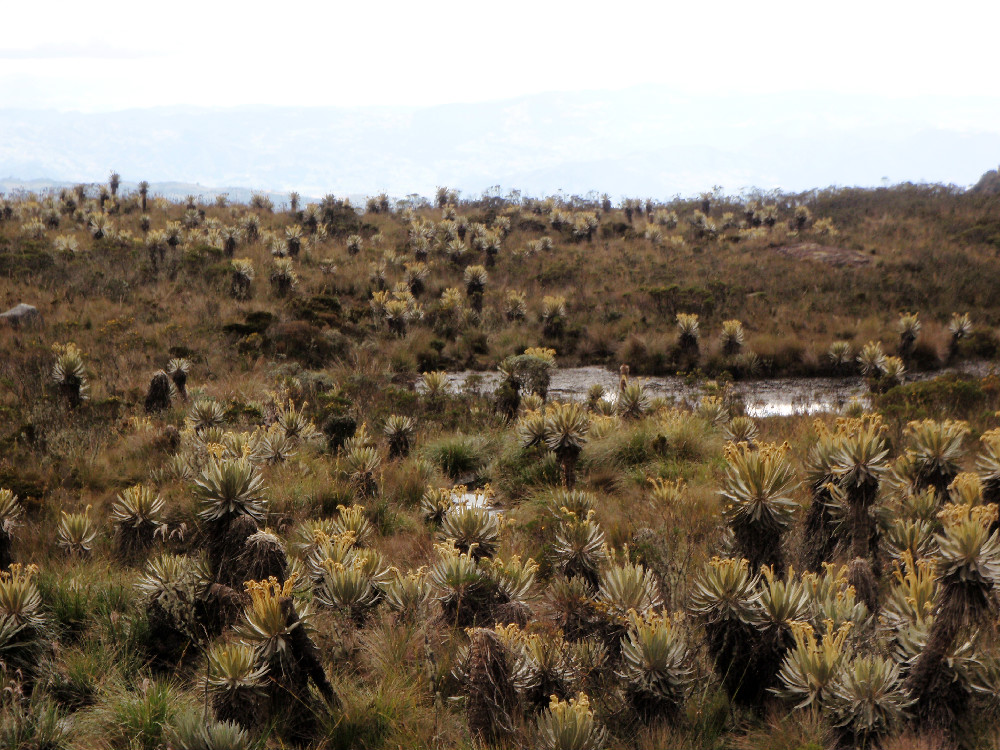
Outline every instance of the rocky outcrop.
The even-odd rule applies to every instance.
[[[28,327],[42,324],[42,317],[37,308],[24,303],[20,303],[6,312],[0,313],[0,323],[6,324],[15,327]]]

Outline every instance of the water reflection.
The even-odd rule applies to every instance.
[[[861,377],[829,377],[825,378],[782,378],[763,380],[740,381],[732,385],[734,393],[745,402],[748,415],[754,418],[840,412],[854,398],[866,407],[869,403],[867,387]],[[605,399],[613,402],[617,398],[618,374],[597,366],[571,368],[560,368],[553,371],[548,395],[550,400],[584,400],[594,385],[603,386]],[[702,384],[693,384],[679,376],[633,378],[644,383],[649,395],[667,397],[682,406],[694,407],[707,392]],[[471,391],[482,394],[490,393],[499,385],[501,376],[498,372],[463,371],[447,374],[448,389],[455,393]],[[978,376],[984,376],[992,367],[991,363],[969,362],[948,370],[916,373],[908,377],[907,381],[924,380],[952,371],[964,372]]]

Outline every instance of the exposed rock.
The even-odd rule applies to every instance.
[[[20,303],[6,312],[0,313],[0,320],[9,325],[16,327],[27,327],[35,325],[41,325],[43,321],[41,315],[36,307],[24,303]]]

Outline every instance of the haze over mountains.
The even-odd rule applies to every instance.
[[[722,97],[681,94],[659,86],[642,86],[619,91],[556,93],[491,102],[418,107],[331,108],[251,106],[224,109],[177,107],[91,113],[26,110],[0,110],[0,176],[7,191],[24,181],[41,179],[67,183],[103,181],[113,168],[128,182],[182,183],[160,192],[191,192],[192,185],[284,191],[297,190],[305,196],[431,193],[441,184],[475,195],[495,185],[532,194],[604,192],[662,198],[697,193],[718,185],[731,194],[750,188],[798,191],[831,185],[877,185],[883,182],[938,182],[967,186],[1000,161],[1000,97],[933,97],[903,98],[809,93]]]

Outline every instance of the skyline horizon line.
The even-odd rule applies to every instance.
[[[801,190],[747,186],[733,193],[717,185],[710,188],[689,193],[678,192],[668,197],[659,198],[641,193],[611,193],[597,189],[582,191],[564,190],[533,192],[510,186],[497,185],[480,190],[466,190],[445,185],[437,186],[458,194],[461,200],[484,200],[495,191],[494,197],[510,200],[515,196],[523,200],[541,200],[557,197],[572,199],[579,198],[590,200],[608,197],[612,200],[646,199],[664,202],[692,200],[708,195],[721,199],[753,200],[755,196],[803,197],[815,193],[843,190],[875,190],[908,187],[928,187],[953,188],[963,192],[973,190],[987,174],[1000,172],[1000,165],[984,171],[976,182],[964,184],[927,180],[902,180],[894,182],[884,177],[877,184],[832,184]],[[251,198],[255,195],[287,198],[295,193],[302,199],[319,202],[328,197],[351,199],[366,199],[385,195],[398,203],[414,197],[434,202],[435,194],[418,191],[403,193],[387,190],[377,192],[355,191],[334,191],[323,194],[304,194],[294,189],[241,185],[210,185],[179,180],[149,181],[150,196],[169,198],[198,187],[213,197],[229,195],[229,191],[239,191]],[[107,184],[107,180],[70,180],[51,178],[25,178],[9,175],[0,178],[0,197],[21,190],[30,194],[43,195],[77,187],[98,188]],[[119,193],[126,195],[137,194],[141,180],[121,179]],[[161,191],[172,184],[177,188],[166,194],[152,190],[159,186]],[[45,182],[36,190],[26,186]],[[230,202],[243,203],[247,201],[229,197]]]

